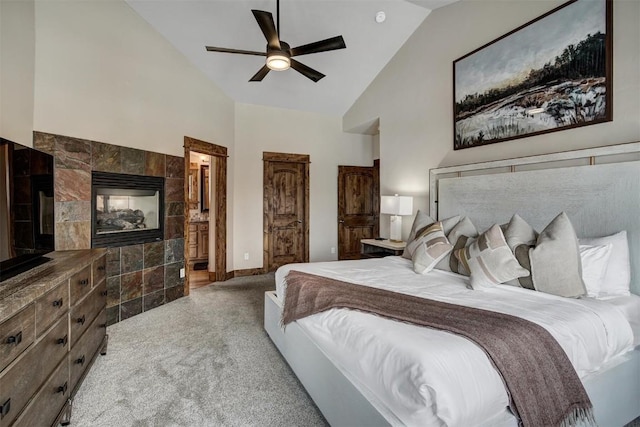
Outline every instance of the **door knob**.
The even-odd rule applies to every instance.
[[[301,220],[297,220],[297,223],[301,223],[304,221]]]
[[[341,224],[345,222],[344,220],[339,220],[340,225]]]

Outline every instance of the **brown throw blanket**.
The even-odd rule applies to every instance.
[[[577,374],[563,350],[550,333],[535,323],[513,316],[480,309],[456,305],[359,285],[291,270],[286,278],[287,286],[282,317],[283,325],[307,316],[334,308],[349,308],[377,314],[381,316],[450,332],[463,336],[480,346],[486,353],[502,377],[511,399],[511,409],[523,426],[565,426],[574,425],[580,420],[595,425],[591,403]]]

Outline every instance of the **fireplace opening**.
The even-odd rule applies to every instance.
[[[92,247],[98,247],[121,246],[159,241],[164,240],[164,177],[155,177],[97,172],[92,172]]]

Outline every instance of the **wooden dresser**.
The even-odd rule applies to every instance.
[[[106,252],[103,248],[87,250],[55,252],[46,256],[52,260],[27,272],[0,283],[0,427],[11,426],[48,426],[68,423],[72,399],[98,353],[106,354]]]

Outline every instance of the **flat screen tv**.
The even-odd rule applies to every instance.
[[[54,183],[53,178],[54,160],[52,155],[0,138],[0,282],[50,260],[42,255],[54,251]]]

